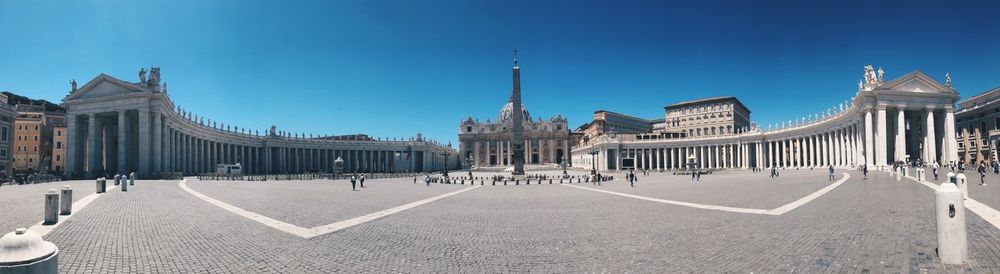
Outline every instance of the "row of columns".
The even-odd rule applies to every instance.
[[[698,168],[705,169],[744,169],[758,166],[754,154],[757,148],[754,143],[738,143],[734,144],[727,144],[696,146],[670,147],[664,148],[649,148],[623,149],[619,159],[634,159],[634,168],[641,170],[665,170],[686,169],[691,162]],[[619,170],[623,168],[620,161],[617,166]],[[689,156],[694,158],[689,160]]]

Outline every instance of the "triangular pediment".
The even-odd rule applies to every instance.
[[[115,78],[105,74],[101,74],[87,83],[75,92],[66,97],[63,101],[103,97],[112,96],[136,92],[149,92],[133,83],[126,82]]]
[[[919,71],[914,71],[891,81],[879,87],[878,90],[886,90],[910,92],[921,93],[933,93],[951,94],[956,93],[952,88],[941,83],[927,75]]]

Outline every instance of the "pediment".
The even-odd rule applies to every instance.
[[[878,88],[880,90],[886,90],[921,93],[929,93],[954,94],[955,92],[952,88],[941,83],[927,75],[919,71],[914,71],[889,82]]]
[[[149,92],[133,83],[126,82],[104,74],[102,74],[87,83],[75,92],[71,94],[62,101],[64,101],[112,96],[136,92]]]

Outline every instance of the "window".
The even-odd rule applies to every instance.
[[[57,132],[57,136],[62,136],[61,133],[63,131],[60,130],[55,131]]]
[[[0,141],[7,141],[8,137],[7,136],[8,130],[6,126],[2,126],[4,127],[0,127]]]
[[[56,155],[56,161],[61,161],[61,155]]]
[[[57,149],[61,149],[62,147],[62,143],[60,142],[56,142],[56,147]]]
[[[5,149],[0,149],[0,157],[6,158],[7,156],[7,150]]]
[[[34,141],[38,141],[38,136],[34,136]]]
[[[39,129],[38,125],[35,125],[34,130],[37,130],[35,131],[39,130]]]
[[[466,132],[472,132],[472,130],[471,126],[467,126],[466,128]]]

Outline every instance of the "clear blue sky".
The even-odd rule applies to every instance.
[[[594,109],[604,109],[649,118],[661,117],[664,105],[684,100],[723,95],[737,96],[753,111],[752,120],[767,124],[819,112],[851,97],[867,63],[884,67],[889,79],[917,69],[941,80],[947,71],[964,98],[1000,85],[1000,1],[677,1],[277,1],[0,1],[0,89],[57,102],[68,92],[70,78],[83,84],[101,73],[136,82],[139,67],[160,66],[173,100],[186,109],[229,124],[262,130],[274,123],[282,130],[320,134],[368,133],[374,136],[403,137],[420,132],[441,142],[456,141],[459,121],[468,116],[492,120],[510,95],[511,49],[521,49],[523,100],[532,115],[548,117],[560,114],[568,117],[573,128],[590,120]]]

